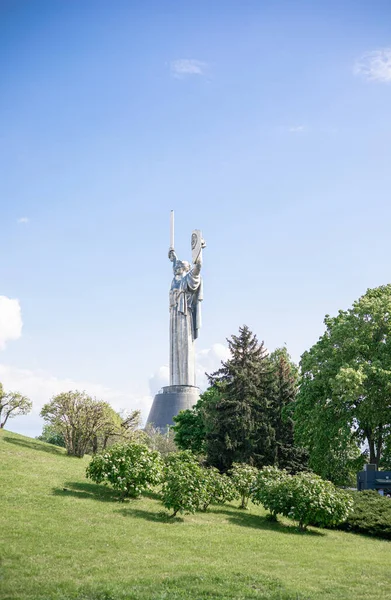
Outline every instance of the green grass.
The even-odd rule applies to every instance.
[[[253,506],[247,511],[241,511],[234,505],[215,507],[208,513],[169,520],[156,495],[121,503],[110,489],[90,483],[84,475],[88,459],[68,458],[63,450],[4,430],[0,435],[0,596],[1,600],[99,600],[268,599],[291,600],[391,598],[391,542],[350,533],[312,529],[302,534],[290,521],[270,522],[261,508]]]

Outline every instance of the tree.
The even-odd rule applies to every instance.
[[[65,442],[64,438],[62,434],[55,426],[46,424],[43,428],[41,435],[36,437],[38,440],[54,445],[61,447],[65,447]]]
[[[296,440],[308,448],[310,453],[310,466],[318,473],[337,482],[339,472],[345,477],[360,466],[365,457],[361,456],[360,447],[364,443],[369,451],[369,462],[378,466],[391,434],[391,284],[369,290],[346,311],[340,310],[336,317],[325,316],[326,331],[316,344],[302,355],[300,388],[295,408]]]
[[[94,434],[91,439],[91,450],[92,454],[96,454],[99,450],[104,450],[108,447],[110,439],[113,444],[122,436],[122,428],[121,430],[122,421],[121,417],[108,403],[102,403],[102,407],[101,424]],[[89,446],[87,450],[90,450]]]
[[[270,359],[273,366],[274,379],[274,383],[271,406],[272,418],[272,422],[275,433],[276,451],[276,465],[281,469],[286,469],[291,473],[295,473],[306,468],[308,461],[308,454],[307,450],[296,446],[294,440],[294,427],[293,414],[298,386],[298,376],[299,372],[298,368],[291,360],[286,348],[279,348],[270,354]]]
[[[148,424],[142,433],[144,442],[151,449],[159,451],[162,456],[165,456],[170,453],[178,451],[174,438],[174,432],[168,427],[166,433],[162,433],[159,428],[155,428],[152,424]]]
[[[84,392],[74,391],[70,391],[53,397],[53,399],[42,408],[41,415],[47,423],[55,427],[63,435],[68,455],[83,457],[87,450],[92,444],[95,436],[102,432],[104,432],[108,422],[108,415],[112,409],[107,403],[93,399]]]
[[[2,384],[0,382],[0,428],[4,428],[5,425],[8,419],[18,416],[28,414],[32,408],[32,403],[29,399],[18,392],[4,392]]]
[[[123,496],[137,497],[146,490],[160,483],[162,474],[162,461],[159,452],[151,450],[143,444],[129,443],[123,444],[119,443],[114,445],[110,448],[94,456],[87,467],[86,477],[97,483],[111,484],[113,488],[122,492]]]
[[[229,469],[233,462],[243,462],[261,466],[265,464],[275,464],[275,438],[270,416],[270,403],[273,381],[272,366],[263,343],[259,344],[257,338],[246,325],[239,329],[239,335],[227,340],[231,356],[217,371],[209,376],[209,382],[221,396],[216,403],[207,407],[206,451],[208,462],[222,471]]]
[[[191,450],[194,454],[201,455],[206,453],[206,436],[209,424],[208,419],[209,412],[212,411],[216,403],[222,398],[216,386],[212,386],[205,391],[200,397],[196,405],[189,409],[181,411],[174,418],[175,425],[171,428],[174,432],[174,440],[176,445],[182,450]]]

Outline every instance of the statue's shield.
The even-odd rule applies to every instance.
[[[202,248],[202,235],[200,230],[194,230],[192,233],[191,240],[192,258],[192,262],[195,263],[199,256]]]

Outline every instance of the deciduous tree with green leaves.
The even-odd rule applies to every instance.
[[[336,317],[325,316],[326,331],[315,345],[301,357],[301,381],[294,414],[296,439],[309,449],[310,459],[309,464],[317,473],[338,483],[343,483],[351,472],[357,470],[362,462],[360,446],[364,444],[368,449],[370,463],[379,465],[383,450],[389,443],[391,429],[391,285],[386,285],[374,289],[370,289],[346,311],[340,310]]]
[[[178,415],[173,418],[175,424],[172,428],[174,435],[175,444],[182,450],[190,450],[197,455],[201,455],[206,453],[206,436],[209,429],[213,427],[209,418],[209,414],[213,414],[214,407],[221,398],[221,394],[216,386],[212,386],[205,391],[200,397],[195,406],[190,409],[180,411]]]
[[[47,423],[55,427],[63,435],[68,455],[83,457],[87,450],[93,443],[94,437],[101,433],[107,432],[108,420],[111,417],[113,410],[108,403],[94,399],[89,396],[84,392],[76,391],[70,391],[56,395],[49,403],[44,405],[41,411],[41,415]]]
[[[0,384],[0,428],[4,428],[5,425],[8,419],[18,416],[28,414],[32,408],[32,403],[29,399],[18,392],[5,392],[1,383]]]

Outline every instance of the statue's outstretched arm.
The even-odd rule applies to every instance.
[[[177,260],[177,256],[174,249],[172,248],[169,249],[168,257],[170,261],[174,263],[174,266]]]

